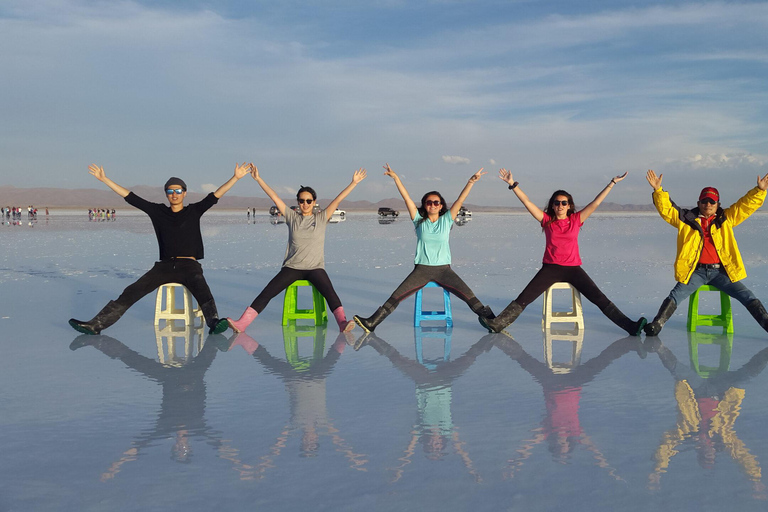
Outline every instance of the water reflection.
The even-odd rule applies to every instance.
[[[125,464],[138,460],[146,448],[156,445],[159,440],[174,439],[170,457],[178,463],[190,463],[192,455],[192,439],[206,439],[208,445],[220,450],[223,445],[221,435],[209,427],[205,418],[206,392],[204,376],[217,354],[216,343],[227,339],[220,335],[211,336],[196,355],[185,351],[184,355],[178,355],[173,352],[160,356],[171,364],[164,364],[140,354],[116,339],[105,335],[80,335],[69,345],[72,350],[91,346],[110,358],[119,360],[129,369],[162,386],[162,395],[160,411],[152,429],[138,434],[118,459],[113,462],[101,476],[102,482],[115,478]],[[183,347],[189,346],[185,340]],[[165,349],[159,345],[160,351]],[[172,343],[168,348],[173,349]]]
[[[762,372],[768,363],[768,348],[763,349],[737,370],[729,371],[730,358],[732,351],[733,335],[717,335],[693,332],[689,334],[689,353],[691,360],[690,366],[684,365],[660,340],[655,339],[648,343],[649,349],[656,352],[662,364],[675,379],[674,393],[678,414],[675,426],[663,434],[660,444],[654,455],[655,467],[648,479],[649,490],[659,490],[662,476],[668,471],[673,457],[691,448],[695,451],[698,464],[704,469],[712,469],[718,452],[726,452],[739,466],[752,483],[755,498],[766,500],[766,486],[762,483],[760,462],[739,438],[735,430],[735,423],[741,412],[747,383]],[[717,367],[712,366],[706,367],[699,362],[699,347],[706,344],[720,346],[720,362]]]
[[[417,419],[411,431],[411,437],[397,466],[391,469],[393,473],[392,483],[403,477],[406,467],[410,464],[419,444],[427,458],[433,460],[444,459],[450,444],[459,456],[468,472],[479,482],[482,480],[476,469],[464,442],[460,439],[458,427],[454,424],[452,412],[452,385],[475,361],[480,354],[489,350],[493,345],[493,340],[504,335],[486,335],[455,360],[450,360],[452,328],[443,327],[415,327],[414,332],[416,359],[411,359],[403,355],[394,347],[373,333],[366,334],[355,344],[361,346],[369,346],[386,358],[403,374],[412,380],[416,386],[415,391]],[[435,340],[442,341],[440,357],[424,358],[425,339],[428,343]]]
[[[545,443],[556,462],[566,463],[577,446],[581,445],[593,454],[596,465],[606,470],[610,476],[616,480],[624,481],[591,438],[582,428],[579,416],[579,405],[584,385],[591,381],[613,362],[632,351],[639,351],[643,348],[637,337],[625,337],[614,342],[595,357],[580,365],[581,345],[583,341],[583,330],[581,336],[574,331],[545,330],[544,335],[545,362],[541,362],[526,352],[518,342],[509,337],[498,338],[495,345],[535,379],[542,387],[547,414],[539,427],[531,429],[532,437],[523,440],[516,457],[509,460],[503,473],[504,478],[513,478],[531,457],[536,446]],[[552,361],[552,343],[563,338],[573,345],[573,355],[568,363],[557,363]]]
[[[278,376],[284,383],[290,406],[290,419],[276,438],[274,443],[248,477],[261,478],[270,469],[275,467],[277,459],[286,447],[291,436],[298,431],[301,436],[298,454],[302,457],[315,457],[319,455],[321,436],[327,436],[338,451],[347,458],[350,468],[359,471],[366,471],[367,455],[358,452],[344,439],[328,413],[326,380],[352,338],[349,333],[340,333],[329,350],[325,354],[326,326],[309,326],[297,325],[295,320],[283,327],[285,359],[281,359],[270,354],[266,347],[245,333],[235,334],[229,341],[229,351],[240,347],[257,361],[271,374]],[[311,355],[300,355],[302,341],[311,341]]]

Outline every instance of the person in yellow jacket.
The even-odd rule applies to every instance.
[[[654,320],[645,326],[644,331],[649,336],[656,336],[681,302],[687,298],[701,286],[709,283],[742,303],[762,327],[768,332],[768,312],[750,289],[741,282],[747,275],[736,241],[733,228],[742,222],[763,205],[768,187],[768,174],[757,180],[757,185],[735,203],[724,210],[720,205],[718,190],[709,186],[702,190],[696,207],[690,210],[679,207],[670,199],[669,194],[661,188],[663,174],[656,175],[653,170],[649,170],[646,177],[653,190],[653,202],[662,218],[678,230],[677,253],[674,267],[677,284],[663,302]]]

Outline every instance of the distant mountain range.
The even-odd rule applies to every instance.
[[[0,186],[0,206],[26,206],[33,205],[39,208],[109,208],[121,209],[131,207],[110,189],[69,189],[47,188],[19,188],[11,186]],[[268,198],[235,196],[230,192],[219,201],[217,208],[230,209],[238,209],[255,208],[259,210],[267,210],[274,204]],[[376,210],[380,207],[388,207],[400,210],[406,209],[401,198],[388,198],[375,203],[368,201],[343,201],[341,207],[346,210]],[[138,195],[150,201],[165,203],[167,198],[159,187],[135,186],[130,189]],[[639,212],[656,210],[652,204],[642,205],[629,204],[627,205],[605,202],[600,207],[600,211],[612,211]],[[524,211],[523,207],[497,206],[484,206],[465,203],[466,208],[475,211]],[[188,192],[187,202],[195,202],[203,198],[206,194],[202,193]],[[318,202],[321,206],[327,204],[332,200],[320,198]],[[291,202],[292,198],[284,197],[285,202]]]

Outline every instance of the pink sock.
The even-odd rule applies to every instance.
[[[234,332],[244,332],[250,323],[258,316],[258,312],[249,306],[244,312],[242,316],[236,321],[228,317],[227,319],[230,326]]]
[[[352,330],[355,325],[354,321],[347,321],[344,311],[343,306],[340,306],[334,310],[333,314],[336,320],[340,330],[340,332],[348,332]]]

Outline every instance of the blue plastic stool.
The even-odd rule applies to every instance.
[[[725,333],[733,333],[734,331],[732,310],[729,296],[712,285],[703,285],[696,290],[689,298],[689,305],[687,325],[688,332],[695,332],[698,326],[722,326]],[[713,291],[720,292],[721,313],[716,315],[704,315],[698,313],[699,291]]]
[[[289,320],[307,319],[314,320],[315,325],[324,325],[328,322],[325,300],[321,293],[307,280],[296,280],[285,290],[284,299],[282,325],[284,326],[288,325]],[[308,287],[312,288],[313,304],[313,309],[298,309],[298,291],[299,287]]]
[[[446,321],[446,327],[453,327],[450,297],[449,292],[438,284],[434,282],[428,282],[423,288],[418,290],[415,297],[414,320],[414,326],[419,327],[422,321]],[[444,308],[442,311],[424,311],[422,308],[422,290],[425,288],[443,288]]]

